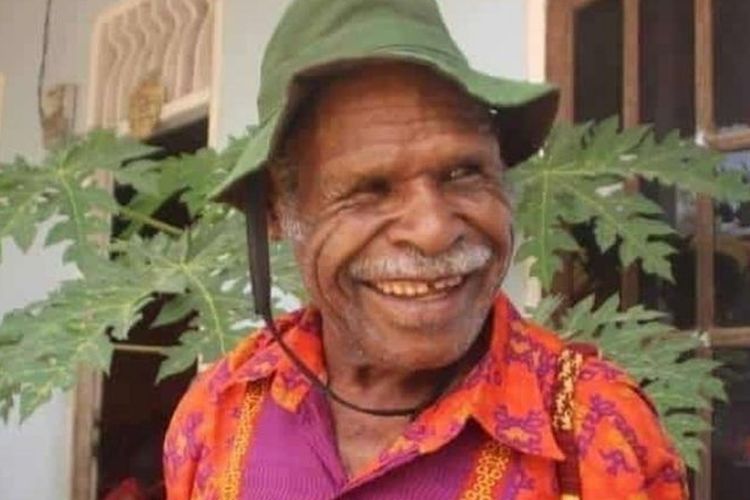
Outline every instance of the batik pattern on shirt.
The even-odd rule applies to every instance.
[[[348,477],[339,459],[327,399],[296,368],[266,330],[253,335],[197,379],[178,407],[166,437],[164,462],[170,500],[388,499],[428,498],[434,500],[469,498],[533,500],[558,499],[556,463],[563,458],[552,431],[553,390],[558,357],[565,344],[555,335],[522,319],[506,298],[501,296],[494,305],[490,348],[481,360],[455,388],[418,416],[397,440],[356,477]],[[633,380],[607,361],[591,359],[584,364],[575,392],[574,426],[579,455],[584,500],[685,499],[685,470],[659,423],[654,410]],[[325,379],[321,337],[321,317],[312,307],[277,320],[286,341],[314,372]],[[250,421],[246,418],[248,397],[255,397]]]

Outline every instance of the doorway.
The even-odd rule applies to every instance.
[[[196,366],[155,384],[162,357],[158,349],[175,345],[187,326],[189,318],[178,323],[157,327],[149,327],[168,298],[157,297],[143,309],[143,319],[130,330],[127,342],[118,343],[112,362],[109,375],[103,378],[101,390],[101,408],[99,424],[99,441],[95,452],[98,469],[96,498],[110,500],[161,500],[165,498],[162,464],[162,443],[172,414],[196,373]],[[147,143],[162,148],[153,158],[193,153],[207,145],[208,119],[202,119],[149,139]],[[179,228],[190,224],[187,209],[174,198],[156,210],[155,217]],[[136,194],[129,186],[115,186],[115,194],[119,202],[126,202]],[[116,219],[112,225],[112,233],[115,237],[126,225],[125,221]]]

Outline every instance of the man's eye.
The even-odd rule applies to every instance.
[[[454,181],[477,175],[481,173],[481,168],[479,165],[469,164],[467,165],[462,165],[451,169],[447,172],[446,177],[446,181]]]
[[[391,189],[390,183],[386,179],[380,178],[372,178],[374,179],[369,179],[363,182],[354,190],[356,194],[363,194],[386,195],[390,193]]]

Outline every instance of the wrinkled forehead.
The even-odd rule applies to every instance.
[[[460,86],[424,66],[407,63],[388,63],[382,62],[357,67],[321,80],[308,97],[289,130],[288,140],[297,154],[326,145],[341,144],[345,139],[356,140],[359,129],[364,134],[387,136],[390,129],[394,135],[402,133],[408,128],[434,133],[491,133],[491,117],[488,109],[463,91]]]

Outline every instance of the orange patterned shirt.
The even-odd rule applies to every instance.
[[[492,336],[488,352],[457,386],[414,419],[405,432],[362,473],[348,478],[338,460],[326,398],[299,372],[266,330],[253,335],[197,379],[178,407],[166,436],[164,462],[169,500],[207,499],[394,499],[405,498],[456,499],[560,499],[555,466],[563,457],[552,430],[553,390],[558,357],[565,345],[556,335],[524,320],[505,297],[499,297],[494,307]],[[613,365],[600,359],[586,359],[575,389],[574,431],[579,454],[583,500],[687,499],[684,467],[666,436],[654,411],[635,382]],[[311,369],[324,379],[320,314],[311,308],[278,319],[278,327],[287,343]]]

